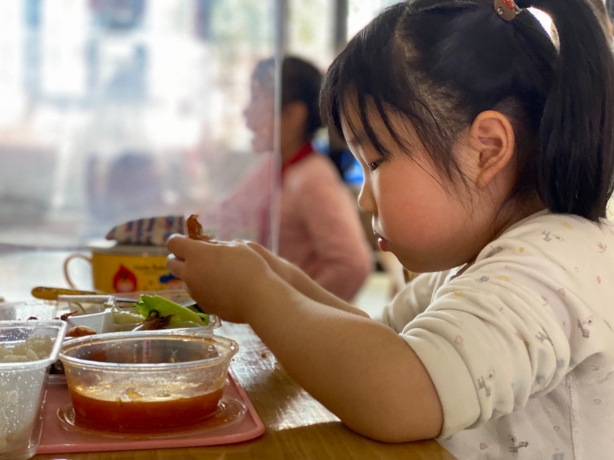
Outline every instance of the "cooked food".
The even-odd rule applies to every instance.
[[[130,433],[166,431],[199,424],[215,413],[224,390],[229,363],[237,348],[237,344],[229,339],[209,334],[183,334],[179,335],[153,331],[148,333],[120,334],[111,334],[75,339],[66,343],[60,356],[64,366],[67,383],[75,415],[75,424],[90,429],[112,432]]]
[[[132,311],[118,308],[113,310],[113,321],[116,325],[121,327],[123,330],[127,330],[131,327],[135,327],[139,325],[143,322],[143,316],[136,311]]]
[[[155,330],[162,329],[170,325],[170,321],[173,315],[165,316],[161,316],[159,312],[155,310],[152,310],[144,321],[134,329],[135,331],[140,330]]]
[[[169,327],[173,328],[206,326],[210,323],[210,319],[207,314],[198,311],[192,307],[184,307],[161,296],[155,295],[141,295],[139,300],[135,305],[141,316],[145,319],[140,329],[159,329]]]
[[[60,318],[63,321],[68,321],[68,318],[71,316],[77,315],[79,311],[75,310],[74,311],[68,312],[61,315]]]
[[[201,224],[200,224],[198,220],[198,215],[193,214],[188,217],[186,222],[187,230],[189,238],[199,240],[204,236],[203,228]]]
[[[47,358],[50,354],[53,347],[53,340],[48,336],[41,337],[31,337],[22,342],[10,347],[4,344],[0,344],[0,362],[5,363],[26,362],[35,361],[41,359]]]
[[[71,328],[66,332],[66,337],[81,337],[89,335],[93,335],[96,334],[96,330],[86,326],[75,326]]]
[[[202,422],[212,415],[218,409],[218,404],[223,394],[223,387],[213,392],[187,398],[151,400],[144,400],[143,396],[133,389],[129,389],[124,392],[123,397],[118,397],[112,394],[108,395],[101,395],[99,390],[95,387],[89,393],[74,391],[70,393],[76,416],[80,424],[95,429],[120,429],[128,432],[153,431],[163,430],[192,425]],[[169,393],[173,392],[169,387]],[[101,396],[108,398],[103,400]]]

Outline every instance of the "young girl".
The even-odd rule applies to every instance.
[[[408,270],[424,273],[406,287],[376,321],[322,290],[296,268],[253,244],[171,238],[168,268],[184,281],[199,304],[228,321],[248,323],[270,348],[288,373],[356,432],[381,441],[402,442],[436,437],[460,459],[606,459],[614,452],[614,256],[614,227],[602,219],[611,190],[614,167],[614,63],[604,36],[587,2],[579,0],[537,0],[533,3],[492,0],[418,0],[400,3],[385,11],[352,40],[330,68],[322,97],[323,116],[340,128],[366,173],[358,203],[371,214],[381,249],[393,252]],[[552,17],[561,39],[558,50],[527,7],[541,8]]]

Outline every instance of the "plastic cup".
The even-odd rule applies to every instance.
[[[66,323],[58,320],[48,321],[0,321],[0,456],[0,460],[21,460],[30,458],[35,455],[39,444],[43,425],[43,412],[45,400],[45,384],[49,366],[56,361],[67,329]],[[30,338],[50,336],[52,347],[50,353],[45,357],[24,362],[1,362],[10,358],[4,355],[11,354],[15,347]]]

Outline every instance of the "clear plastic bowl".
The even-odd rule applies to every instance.
[[[158,330],[94,335],[71,340],[66,342],[59,356],[63,364],[75,417],[75,424],[83,428],[111,432],[129,432],[133,433],[156,432],[196,425],[214,414],[222,395],[231,358],[238,350],[238,345],[230,339],[206,333],[189,330]]]
[[[24,362],[0,362],[0,460],[18,460],[27,459],[35,455],[40,439],[42,427],[45,383],[49,366],[57,359],[67,327],[66,322],[55,320],[48,321],[0,321],[0,349],[4,355],[6,349],[11,349],[31,338],[49,336],[52,342],[52,349],[47,357]]]

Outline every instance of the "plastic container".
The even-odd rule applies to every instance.
[[[69,325],[69,328],[79,326],[86,326],[96,331],[96,333],[103,333],[114,332],[113,311],[115,304],[115,297],[111,296],[95,295],[84,295],[80,296],[72,295],[62,295],[58,297],[58,307],[61,311],[76,312],[74,315],[70,315],[66,319]]]
[[[57,314],[57,306],[55,301],[35,300],[28,300],[26,301],[8,302],[0,303],[0,321],[26,321],[31,318],[35,318],[38,320],[53,320]]]
[[[42,413],[45,397],[44,387],[48,367],[57,359],[67,327],[65,322],[57,320],[49,321],[30,321],[26,322],[8,321],[0,321],[0,353],[3,355],[15,352],[17,346],[35,337],[41,338],[48,336],[51,340],[50,352],[44,357],[25,362],[0,362],[0,460],[17,460],[28,459],[35,455],[40,439],[42,427]],[[33,358],[30,351],[28,358]],[[7,358],[0,356],[0,361]]]
[[[76,313],[65,318],[70,327],[85,326],[95,330],[97,334],[130,331],[143,323],[144,319],[130,302],[125,301],[130,297],[125,296],[121,297],[120,303],[114,295],[60,295],[58,299],[58,314],[72,312]],[[185,291],[169,291],[170,295],[163,296],[184,305],[188,305],[194,302]],[[217,316],[209,315],[210,323],[204,326],[192,326],[200,331],[212,332],[216,328],[221,327],[221,322]],[[133,294],[134,302],[138,300],[141,293]],[[188,326],[169,326],[168,329]],[[160,295],[161,291],[155,291],[152,295]]]
[[[136,327],[140,325],[143,321],[135,307],[131,306],[127,299],[133,299],[136,303],[142,294],[153,295],[158,295],[181,305],[186,306],[193,304],[194,300],[189,295],[186,290],[178,289],[179,290],[154,291],[127,293],[122,294],[116,301],[113,311],[113,328],[114,332],[131,331]],[[193,327],[200,332],[209,332],[213,333],[214,329],[219,328],[221,324],[220,318],[213,314],[209,314],[209,325]],[[171,325],[166,329],[180,328],[184,326],[175,326]]]
[[[216,412],[218,403],[222,396],[230,361],[239,348],[235,341],[222,337],[187,329],[115,333],[89,336],[71,340],[65,343],[60,355],[63,365],[74,412],[75,424],[84,428],[107,432],[149,433],[183,428],[201,423]]]

